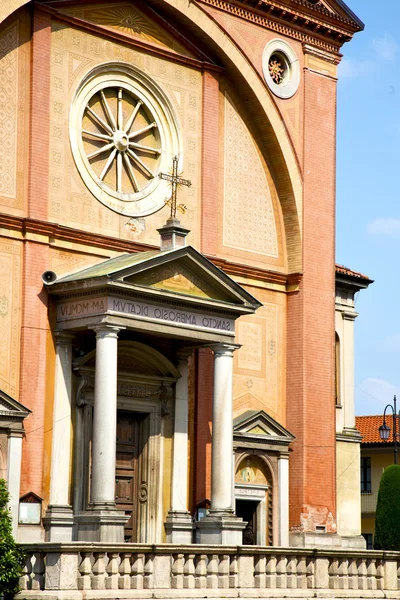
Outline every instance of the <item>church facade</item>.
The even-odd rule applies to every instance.
[[[0,329],[1,333],[0,386],[4,417],[0,424],[0,468],[8,475],[14,531],[20,542],[51,541],[238,544],[360,547],[359,488],[347,484],[358,473],[359,437],[355,429],[351,375],[343,379],[341,401],[348,409],[340,411],[337,392],[337,334],[353,352],[354,290],[367,287],[369,280],[335,269],[335,152],[337,67],[343,46],[364,26],[341,0],[275,0],[235,2],[229,0],[41,1],[5,0],[0,7]]]

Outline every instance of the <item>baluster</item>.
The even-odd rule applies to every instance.
[[[348,575],[348,559],[343,557],[344,558],[339,559],[338,575],[339,585],[339,589],[343,590],[348,589],[349,582]]]
[[[265,575],[266,567],[266,559],[265,555],[257,555],[255,557],[254,576],[255,588],[262,589],[266,588],[266,573]]]
[[[173,559],[172,572],[171,584],[173,589],[183,589],[183,584],[184,576],[183,578],[184,566],[184,554],[176,554]]]
[[[286,556],[281,555],[277,558],[276,573],[277,573],[276,580],[276,588],[283,589],[287,587],[287,578],[286,574],[287,564],[287,560]]]
[[[45,572],[44,553],[39,552],[35,552],[33,556],[34,556],[34,560],[31,577],[31,589],[37,591],[44,590],[44,578]]]
[[[400,589],[400,561],[398,561],[397,580],[397,585],[399,591]]]
[[[356,559],[350,559],[349,563],[348,572],[348,581],[349,589],[354,590],[358,589],[358,574],[357,563]]]
[[[315,587],[315,557],[311,557],[307,559],[306,575],[307,579],[307,588],[310,589],[314,589]]]
[[[306,557],[302,556],[300,556],[299,558],[298,556],[297,567],[297,588],[300,589],[306,589],[307,587],[307,574]]]
[[[230,560],[229,579],[229,587],[232,589],[237,589],[238,585],[238,562],[237,555],[233,555]]]
[[[92,562],[92,552],[81,552],[81,562],[79,566],[78,587],[79,590],[91,590]]]
[[[152,589],[153,587],[153,576],[154,566],[153,555],[151,554],[147,554],[144,569],[144,588],[147,589]]]
[[[377,588],[377,583],[376,576],[377,572],[376,565],[376,560],[374,559],[368,559],[367,562],[367,589],[370,590],[376,590]]]
[[[212,589],[218,589],[218,555],[211,555],[207,567],[207,588]]]
[[[135,554],[132,558],[132,567],[131,574],[132,572],[131,583],[131,589],[142,590],[144,585],[144,561],[145,557],[144,554]]]
[[[219,562],[218,575],[219,573],[218,582],[218,588],[229,589],[229,555],[221,555],[219,558]]]
[[[195,589],[195,554],[188,554],[184,567],[183,574],[184,572],[183,585],[185,589]]]
[[[377,590],[384,590],[384,568],[383,561],[379,560],[377,560],[376,567],[376,574]]]
[[[358,589],[361,590],[366,590],[367,588],[367,570],[366,559],[362,558],[358,560]]]
[[[272,589],[276,588],[276,571],[277,559],[275,555],[271,555],[267,558],[266,569],[265,567],[266,575],[266,582],[265,584],[266,588]]]
[[[207,586],[207,581],[206,577],[207,573],[207,556],[204,554],[200,554],[197,558],[196,570],[195,571],[196,579],[195,583],[197,589],[205,589]]]
[[[109,552],[108,554],[109,560],[106,571],[108,576],[106,580],[106,589],[111,589],[113,590],[118,589],[119,571],[119,552]]]
[[[296,556],[292,555],[291,557],[290,555],[287,565],[287,582],[286,584],[288,589],[296,589],[297,585],[297,561]]]
[[[22,591],[28,590],[32,589],[31,588],[32,561],[33,555],[31,554],[27,554],[25,560],[24,565],[22,570],[22,574],[19,580],[19,586]]]
[[[119,589],[131,589],[131,562],[132,552],[122,552],[121,555],[121,560],[119,568],[119,572],[118,585]]]
[[[329,569],[328,568],[329,580],[329,588],[332,589],[339,589],[339,560],[335,558],[330,560]]]
[[[94,562],[92,570],[93,576],[92,575],[91,590],[105,590],[106,570],[106,556],[105,552],[94,552]]]

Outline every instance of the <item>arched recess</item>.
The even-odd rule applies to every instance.
[[[265,484],[268,488],[265,494],[265,498],[260,502],[257,510],[258,518],[262,521],[257,524],[257,528],[264,527],[266,530],[266,539],[262,541],[262,545],[277,545],[278,517],[279,512],[278,507],[278,490],[276,469],[268,456],[258,451],[251,450],[239,453],[235,457],[235,484],[242,481],[255,486]],[[259,529],[257,532],[257,544],[260,544],[259,539],[263,537],[263,533]],[[245,477],[248,471],[249,477]]]
[[[129,376],[134,375],[174,381],[180,377],[180,373],[169,359],[153,348],[145,344],[133,341],[118,341],[118,375],[120,376],[125,374]],[[75,363],[75,370],[80,370],[90,368],[95,369],[95,358],[96,350],[92,350],[81,359]]]
[[[182,31],[191,31],[198,41],[206,46],[217,62],[224,67],[226,76],[232,87],[241,92],[241,98],[258,130],[257,142],[272,172],[280,200],[285,228],[289,273],[302,271],[301,245],[302,229],[302,205],[303,185],[301,171],[292,142],[277,108],[266,86],[260,76],[243,53],[229,36],[210,15],[205,12],[198,4],[184,0],[153,0],[152,4],[158,9],[169,12],[180,26]]]

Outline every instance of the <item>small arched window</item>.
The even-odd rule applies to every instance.
[[[336,406],[341,406],[340,382],[340,341],[339,337],[337,333],[335,333],[335,400]]]

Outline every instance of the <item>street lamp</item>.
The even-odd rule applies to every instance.
[[[400,435],[397,431],[397,419],[400,419],[400,410],[397,414],[397,401],[395,394],[393,400],[393,405],[391,404],[386,405],[383,416],[383,424],[379,428],[379,432],[381,440],[385,441],[389,440],[391,428],[386,424],[386,411],[389,407],[392,411],[393,423],[393,430],[394,452],[394,464],[398,464],[398,444],[397,440]]]

